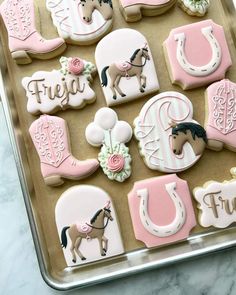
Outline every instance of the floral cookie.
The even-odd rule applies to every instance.
[[[115,210],[110,197],[107,193],[98,187],[88,185],[72,186],[63,193],[56,204],[55,213],[56,223],[61,244],[66,262],[68,266],[80,265],[122,254],[124,251],[123,245]]]
[[[195,23],[173,29],[164,43],[164,49],[166,61],[172,83],[179,85],[185,90],[207,85],[213,82],[224,78],[227,71],[232,64],[230,54],[226,40],[223,27],[214,23],[212,20],[206,20],[204,21]]]
[[[65,120],[59,117],[46,115],[42,115],[39,119],[35,120],[31,125],[29,129],[30,134],[40,159],[41,172],[46,184],[52,186],[57,186],[63,184],[64,178],[68,179],[77,180],[84,178],[94,173],[97,169],[99,165],[98,161],[96,159],[92,159],[81,161],[78,160],[71,154],[69,142],[69,137],[67,125]]]
[[[108,176],[109,179],[119,181],[117,182],[122,182],[128,178],[131,174],[131,157],[129,154],[129,149],[124,145],[131,140],[132,134],[132,130],[130,126],[127,122],[123,121],[119,121],[116,113],[112,109],[104,107],[97,111],[95,115],[94,121],[87,126],[85,134],[88,142],[90,144],[93,146],[102,146],[101,151],[98,156],[99,161],[104,173]]]
[[[205,15],[207,12],[210,5],[210,0],[178,0],[178,5],[188,14],[192,16],[197,16],[201,17]]]
[[[82,45],[89,45],[95,43],[105,35],[111,29],[113,20],[113,9],[112,0],[46,0],[46,4],[47,8],[51,13],[54,25],[56,26],[59,35],[66,40],[67,43]]]
[[[193,110],[192,105],[188,98],[182,94],[177,92],[165,92],[151,98],[143,107],[139,115],[134,122],[135,127],[134,134],[139,143],[140,152],[144,159],[146,164],[150,169],[173,173],[182,171],[187,169],[199,160],[207,144],[207,139],[205,130],[197,122],[193,120]]]
[[[199,216],[199,221],[200,225],[204,227],[208,227],[213,226],[217,228],[224,228],[235,222],[236,222],[236,168],[232,168],[231,171],[233,178],[232,180],[228,181],[221,182],[213,181],[206,182],[202,187],[198,187],[194,189],[193,193],[195,198],[198,203],[198,207],[200,211]]]
[[[0,13],[8,33],[8,44],[11,55],[17,64],[28,64],[32,62],[32,58],[41,59],[50,59],[55,57],[61,54],[66,48],[66,44],[62,38],[56,38],[49,40],[45,40],[40,34],[37,30],[35,26],[35,21],[34,0],[3,0],[0,6]]]
[[[206,103],[207,107],[206,120],[205,126],[207,134],[208,140],[208,147],[212,149],[217,151],[222,150],[224,146],[229,149],[236,152],[236,84],[229,80],[225,79],[221,81],[214,83],[207,88],[206,93]]]
[[[94,102],[96,98],[95,92],[91,89],[90,85],[93,80],[93,76],[96,72],[96,68],[92,63],[80,58],[72,58],[60,57],[61,69],[50,71],[52,72],[41,71],[34,73],[32,77],[26,77],[22,79],[22,84],[25,89],[28,98],[27,109],[29,113],[36,115],[40,113],[50,114],[60,110],[64,110],[70,108],[78,109],[83,107],[87,104]]]
[[[141,240],[148,247],[154,247],[179,241],[187,238],[192,228],[196,226],[196,222],[190,194],[187,182],[181,179],[175,174],[165,176],[157,177],[135,182],[133,188],[128,196],[129,207],[136,239]]]
[[[176,0],[120,0],[120,2],[121,10],[127,22],[134,22],[139,20],[142,19],[142,15],[147,16],[152,16],[159,15],[166,12],[168,10],[176,3]]]
[[[103,38],[98,44],[96,48],[95,55],[96,62],[105,98],[108,106],[124,103],[144,96],[153,92],[158,91],[159,85],[155,69],[155,67],[147,41],[143,35],[136,30],[128,29],[121,29],[114,31]]]

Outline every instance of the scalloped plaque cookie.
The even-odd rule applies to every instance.
[[[98,110],[95,115],[94,121],[87,126],[85,134],[88,142],[90,144],[97,147],[101,146],[101,150],[98,156],[99,161],[104,173],[111,180],[115,180],[119,182],[125,181],[131,174],[131,157],[129,153],[129,148],[124,145],[131,140],[132,136],[132,128],[127,122],[123,121],[119,121],[116,112],[109,108],[104,107]]]
[[[47,0],[46,3],[47,8],[51,13],[54,25],[56,26],[58,33],[61,37],[65,39],[67,43],[77,44],[82,45],[87,45],[95,43],[105,35],[111,29],[113,20],[113,11],[112,0]]]
[[[101,83],[106,101],[108,106],[124,103],[147,95],[148,94],[155,92],[159,90],[159,84],[156,73],[154,62],[146,39],[142,34],[135,30],[126,28],[114,31],[103,38],[98,44],[96,48],[95,55],[96,63],[100,77]]]
[[[209,181],[204,184],[203,187],[198,187],[194,189],[193,193],[195,198],[198,203],[199,213],[199,221],[200,225],[204,227],[208,227],[213,226],[217,228],[224,228],[235,222],[236,222],[236,168],[232,168],[230,172],[231,172],[233,179],[229,181],[220,182],[214,181]]]
[[[203,153],[207,143],[206,131],[193,118],[193,109],[190,100],[182,94],[177,92],[164,92],[148,100],[141,110],[139,115],[134,122],[135,127],[134,134],[139,143],[140,152],[147,166],[151,169],[169,173],[173,173],[182,171],[188,169],[198,161]]]
[[[166,61],[172,83],[179,85],[185,90],[207,85],[215,81],[223,79],[227,71],[232,64],[232,62],[223,27],[210,20],[203,21],[176,28],[171,31],[168,38],[163,44],[165,53]]]
[[[74,186],[65,191],[58,200],[55,210],[55,217],[60,241],[66,262],[68,266],[74,266],[92,262],[122,254],[124,250],[116,213],[110,197],[105,191],[97,187],[88,185],[81,185],[77,186]]]
[[[35,72],[32,77],[26,77],[22,79],[22,84],[26,92],[27,98],[28,98],[27,107],[28,112],[34,115],[41,113],[46,114],[51,114],[57,112],[55,111],[64,110],[69,108],[78,109],[82,108],[87,104],[89,104],[95,101],[96,97],[95,93],[90,86],[93,80],[93,76],[96,72],[96,68],[92,63],[80,58],[72,58],[60,57],[61,69],[57,70],[52,70],[51,72],[43,71]]]
[[[142,16],[154,16],[159,15],[166,12],[168,10],[176,3],[176,0],[119,0],[120,2],[121,10],[127,22],[134,22],[139,20],[142,19]]]
[[[175,174],[165,176],[157,177],[135,182],[133,188],[128,196],[129,207],[136,239],[144,242],[147,247],[154,247],[179,241],[187,238],[192,228],[196,226],[196,221],[188,185],[186,181],[181,179]]]
[[[208,147],[212,149],[217,151],[221,150],[225,147],[232,151],[236,152],[236,84],[229,80],[225,79],[224,80],[214,83],[207,88],[206,93],[206,103],[207,107],[206,120],[205,126],[207,134],[208,140]]]

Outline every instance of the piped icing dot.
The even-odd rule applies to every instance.
[[[69,60],[68,64],[68,68],[71,73],[75,75],[78,75],[83,72],[84,68],[84,63],[82,59],[76,57]]]
[[[125,160],[123,156],[119,154],[112,154],[108,159],[107,163],[108,169],[112,172],[118,172],[122,171],[125,165]]]

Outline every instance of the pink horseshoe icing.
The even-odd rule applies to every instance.
[[[211,74],[216,71],[219,66],[220,66],[222,58],[222,51],[220,45],[217,40],[213,34],[213,30],[212,26],[209,26],[202,28],[201,31],[204,36],[207,40],[212,50],[212,57],[208,64],[201,66],[195,66],[190,63],[187,58],[185,54],[185,49],[184,51],[186,38],[184,31],[183,33],[175,34],[175,39],[178,43],[177,48],[177,59],[179,64],[185,72],[192,76],[198,77],[202,77],[207,76]]]
[[[140,199],[139,213],[142,224],[147,231],[154,235],[158,237],[167,237],[172,235],[178,232],[183,226],[185,222],[186,218],[186,212],[185,207],[180,197],[176,191],[176,182],[165,184],[165,188],[169,196],[172,200],[175,206],[176,210],[176,214],[173,220],[170,224],[162,226],[153,223],[148,213],[148,204],[149,194],[148,189],[142,189],[137,191],[137,195]]]

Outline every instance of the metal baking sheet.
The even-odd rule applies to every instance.
[[[127,203],[127,193],[132,187],[134,181],[153,176],[160,175],[145,167],[138,152],[137,143],[133,140],[130,147],[134,160],[133,166],[134,172],[132,178],[121,187],[124,193],[120,194],[120,186],[109,181],[100,173],[86,181],[86,183],[101,186],[109,192],[115,204],[121,225],[121,231],[124,241],[126,253],[118,257],[79,267],[66,267],[57,235],[54,219],[54,210],[55,204],[62,192],[71,186],[79,183],[70,181],[60,188],[46,188],[42,180],[40,173],[38,160],[27,131],[30,124],[35,118],[26,112],[26,101],[24,92],[20,84],[21,78],[41,69],[58,67],[58,58],[48,62],[35,61],[29,66],[18,66],[11,60],[7,47],[6,35],[1,25],[1,44],[0,51],[1,57],[0,92],[14,153],[24,198],[40,268],[44,280],[52,287],[59,290],[66,290],[83,287],[174,263],[202,255],[236,246],[236,230],[234,226],[223,230],[196,228],[187,240],[164,247],[147,250],[143,244],[135,240],[129,215]],[[156,63],[162,91],[169,90],[181,91],[179,87],[171,85],[169,79],[165,65],[161,45],[168,35],[171,28],[177,26],[201,20],[185,15],[177,6],[162,16],[144,19],[140,22],[132,24],[126,24],[118,10],[118,4],[114,1],[116,13],[115,18],[114,29],[122,27],[130,27],[141,31],[148,38]],[[214,169],[215,153],[207,150],[201,161],[190,170],[180,174],[181,178],[188,180],[191,190],[194,186],[201,185],[208,179],[224,180],[230,178],[229,169],[234,165],[235,157],[234,153],[225,150],[218,154],[218,161],[222,164],[221,169]],[[225,1],[215,0],[206,18],[212,18],[215,22],[224,25],[234,65],[227,76],[236,82],[235,20],[235,7],[232,0]],[[80,111],[73,111],[69,110],[64,113],[57,113],[68,121],[72,140],[72,150],[81,155],[76,147],[78,136],[76,132],[76,118],[79,113],[83,124],[78,132],[83,132],[85,126],[91,119],[98,108],[105,105],[97,77],[94,85],[99,98],[96,103]],[[204,87],[200,89],[184,92],[193,102],[195,113],[195,118],[203,124],[204,119]],[[122,105],[115,108],[121,118],[131,122],[136,117],[141,107],[149,97],[132,103]],[[94,62],[94,46],[84,48],[68,45],[67,56],[78,54],[78,47],[81,56]],[[45,12],[45,4],[35,0],[42,24],[50,21],[50,15]],[[48,37],[56,35],[55,30],[51,30],[39,24],[44,36]],[[96,157],[97,149],[89,148],[82,154],[85,158],[88,152],[90,157]],[[127,220],[125,225],[122,216]]]

